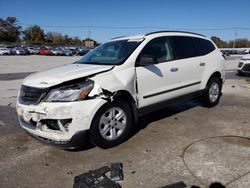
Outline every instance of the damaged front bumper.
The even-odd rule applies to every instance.
[[[69,148],[75,144],[76,140],[79,140],[80,135],[84,135],[89,128],[90,130],[91,123],[93,118],[97,111],[102,105],[106,103],[106,100],[100,99],[91,99],[87,100],[72,102],[42,102],[37,105],[25,105],[17,102],[17,112],[19,120],[21,127],[25,129],[29,134],[38,139],[44,141],[42,142],[50,143],[54,145],[61,146],[65,148]]]
[[[27,131],[26,131],[30,136],[44,143],[49,145],[53,145],[59,147],[63,149],[74,149],[78,148],[86,143],[88,143],[87,136],[87,131],[82,131],[78,132],[72,136],[72,138],[68,141],[58,141],[45,138],[35,135]]]

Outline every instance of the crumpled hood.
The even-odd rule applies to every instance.
[[[50,87],[61,83],[75,79],[84,77],[104,71],[111,69],[114,66],[106,65],[102,65],[82,64],[69,64],[58,67],[45,71],[36,73],[29,76],[24,79],[23,82],[24,85],[33,87],[44,88]]]

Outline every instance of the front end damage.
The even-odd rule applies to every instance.
[[[24,105],[18,102],[17,105],[17,112],[20,124],[27,132],[41,140],[54,144],[58,145],[62,145],[69,144],[75,136],[79,134],[84,132],[90,128],[91,122],[96,112],[96,109],[99,109],[106,101],[102,99],[91,99],[86,101],[66,102],[50,103],[46,102],[42,102],[37,105]]]
[[[37,78],[34,85],[31,78],[24,80],[23,85],[18,98],[16,107],[19,120],[21,127],[25,129],[30,134],[38,139],[54,145],[64,146],[66,145],[69,149],[68,145],[80,135],[90,129],[92,121],[96,113],[105,103],[110,102],[116,97],[118,91],[124,90],[131,94],[132,97],[135,98],[135,73],[133,68],[126,69],[121,71],[115,71],[110,68],[104,71],[87,76],[51,85],[47,79],[47,83],[48,87],[45,86],[43,79],[40,86]],[[69,93],[67,89],[75,89],[75,84],[78,87],[85,87],[87,82],[92,84],[91,88],[87,87],[88,91],[84,93],[79,93],[79,95],[84,97],[74,101],[53,101],[56,95],[63,95],[68,92]],[[66,92],[61,92],[60,88],[66,90]],[[47,96],[53,93],[52,98]]]

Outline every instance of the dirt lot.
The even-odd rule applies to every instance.
[[[234,74],[239,60],[227,60],[227,79],[224,85],[222,98],[219,105],[211,109],[201,107],[199,101],[190,101],[172,106],[160,111],[154,112],[140,119],[139,124],[140,128],[135,135],[122,145],[106,150],[95,147],[91,147],[77,151],[66,151],[50,146],[45,145],[31,138],[19,127],[15,110],[15,100],[23,78],[32,73],[75,61],[80,57],[11,56],[7,57],[1,56],[0,62],[0,187],[72,187],[74,177],[84,172],[115,162],[122,162],[124,169],[124,181],[120,183],[122,187],[159,187],[182,181],[189,186],[194,185],[206,187],[212,182],[218,181],[230,188],[250,188],[250,182],[250,97],[250,77],[238,77]]]

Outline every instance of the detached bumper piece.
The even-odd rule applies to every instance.
[[[120,163],[113,163],[115,164],[111,164],[111,168],[110,168],[107,166],[102,167],[98,169],[89,171],[89,172],[83,174],[75,177],[74,179],[74,183],[73,188],[121,188],[121,186],[116,182],[107,177],[106,174],[111,171],[111,174],[113,174],[113,177],[116,176],[116,181],[119,181],[123,179],[122,164]]]

